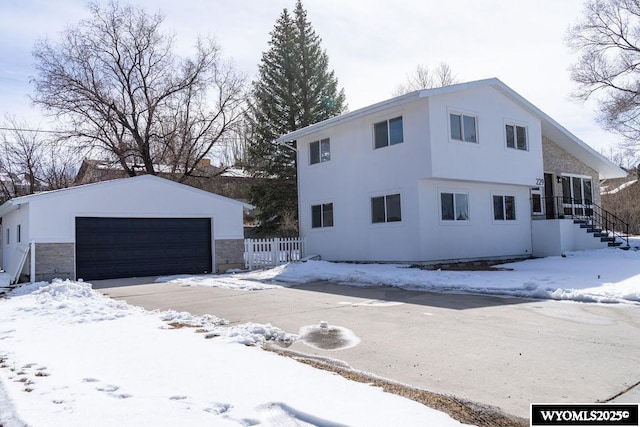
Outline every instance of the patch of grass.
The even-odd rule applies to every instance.
[[[173,329],[190,328],[198,328],[199,326],[200,325],[185,324],[187,323],[177,322],[171,322],[167,324],[173,328]]]
[[[49,373],[42,371],[40,371],[35,374],[36,377],[46,377],[50,375]]]

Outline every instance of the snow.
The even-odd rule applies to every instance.
[[[93,290],[89,283],[57,280],[23,285],[0,300],[0,425],[13,426],[139,425],[460,425],[447,415],[369,385],[351,382],[337,375],[315,369],[261,349],[267,341],[286,346],[296,339],[323,346],[330,337],[342,348],[357,344],[359,338],[346,329],[323,323],[300,328],[299,337],[268,324],[233,324],[212,314],[199,316],[177,311],[151,312],[108,298]],[[279,287],[325,280],[356,286],[392,286],[415,290],[565,300],[593,303],[640,304],[640,238],[631,238],[631,250],[607,249],[567,253],[562,256],[502,264],[499,269],[478,271],[428,270],[396,264],[355,264],[312,261],[293,263],[267,270],[218,275],[164,277],[159,281],[187,286],[215,286],[241,291],[278,291]],[[0,284],[6,278],[0,272]]]
[[[603,195],[608,195],[615,194],[624,189],[634,184],[639,180],[635,179],[626,182],[615,188],[607,191],[602,192]]]
[[[319,281],[329,281],[358,286],[391,286],[414,290],[459,293],[471,293],[510,297],[535,298],[600,303],[640,303],[640,253],[637,249],[640,239],[633,237],[630,241],[632,249],[625,251],[614,248],[589,251],[568,252],[562,256],[534,259],[495,266],[507,270],[482,271],[425,270],[398,264],[368,264],[334,263],[323,261],[311,261],[287,264],[269,270],[214,276],[187,276],[171,281],[184,286],[215,286],[233,289],[265,289],[280,285],[301,284]]]
[[[177,311],[151,312],[108,298],[93,290],[88,283],[57,280],[26,285],[11,292],[0,303],[0,424],[6,427],[23,426],[192,425],[460,425],[447,415],[369,385],[350,381],[340,376],[316,369],[261,349],[259,345],[267,341],[280,341],[285,344],[296,337],[270,325],[248,324],[229,326],[227,321],[214,315],[196,316]]]

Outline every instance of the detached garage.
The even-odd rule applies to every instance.
[[[14,198],[0,206],[0,216],[2,220],[1,265],[16,281],[21,275],[36,280],[50,280],[55,277],[90,280],[176,274],[219,272],[243,266],[243,209],[252,207],[240,202],[151,175],[145,175]]]

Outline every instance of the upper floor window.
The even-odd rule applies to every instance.
[[[375,149],[381,148],[386,146],[398,144],[403,142],[403,121],[401,116],[395,118],[376,123],[374,125],[374,145]]]
[[[310,164],[315,164],[317,163],[329,161],[331,157],[330,152],[330,140],[327,138],[319,141],[315,141],[310,143]]]
[[[525,151],[528,150],[527,135],[527,127],[513,124],[506,124],[506,143],[508,148],[511,148]]]
[[[443,192],[441,195],[441,218],[445,221],[465,221],[469,220],[469,215],[468,194],[464,193],[449,193]]]
[[[316,228],[333,227],[333,203],[326,203],[328,204],[323,204],[311,206],[312,214],[312,228]]]
[[[494,220],[504,220],[508,221],[512,220],[516,220],[515,203],[515,196],[510,196],[494,195],[493,200]]]
[[[478,142],[477,129],[477,117],[470,115],[458,113],[450,113],[450,131],[451,139],[460,141],[476,143]]]
[[[371,219],[372,223],[395,222],[401,221],[401,198],[399,193],[390,195],[375,197],[371,198]]]

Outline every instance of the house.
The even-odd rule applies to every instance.
[[[55,277],[90,280],[123,277],[164,275],[182,273],[209,273],[243,266],[243,209],[252,207],[241,202],[200,190],[152,175],[142,176],[107,181],[13,198],[0,206],[2,229],[0,244],[0,263],[15,281],[25,275],[33,280],[49,280]]]
[[[622,177],[625,173],[498,79],[494,78],[410,93],[329,119],[282,136],[276,140],[297,150],[299,205],[299,228],[309,254],[317,254],[326,260],[422,262],[557,255],[565,251],[606,246],[615,239],[594,223],[600,213],[599,179]]]

